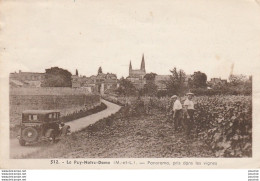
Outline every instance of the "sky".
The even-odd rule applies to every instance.
[[[1,59],[0,65],[10,72],[19,71],[43,72],[48,68],[56,66],[66,69],[75,75],[75,69],[78,69],[80,75],[90,76],[97,73],[98,67],[102,66],[103,72],[109,72],[116,73],[119,78],[128,75],[128,70],[130,59],[134,69],[140,68],[142,55],[144,53],[147,73],[152,72],[159,74],[170,74],[169,70],[175,67],[184,70],[187,74],[191,74],[195,71],[201,71],[207,74],[208,78],[219,77],[226,79],[229,75],[234,64],[233,73],[251,75],[258,73],[260,57],[260,6],[255,1],[249,0],[138,0],[134,1],[110,0],[29,0],[11,0],[1,1],[0,12],[1,25],[0,44]]]

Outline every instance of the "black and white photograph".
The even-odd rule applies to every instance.
[[[211,164],[222,160],[243,159],[249,165],[259,157],[256,150],[259,146],[258,124],[259,120],[259,88],[258,84],[260,63],[260,6],[258,1],[242,0],[213,1],[199,0],[192,1],[186,0],[161,1],[157,0],[123,1],[115,0],[109,1],[73,0],[65,1],[57,0],[53,1],[41,0],[33,1],[25,0],[1,1],[1,42],[0,59],[2,102],[3,108],[1,112],[1,140],[7,144],[0,144],[6,159],[21,163],[27,161],[51,159],[50,164],[61,163],[59,159],[101,159],[99,163],[106,164],[112,159],[159,159],[152,162],[148,161],[133,163],[163,166],[160,159],[166,159],[172,163],[174,159],[209,159]],[[122,162],[110,161],[116,165]]]

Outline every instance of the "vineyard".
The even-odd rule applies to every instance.
[[[169,120],[170,116],[171,102],[169,98],[157,98],[143,97],[139,99],[132,97],[128,98],[120,97],[109,97],[103,97],[103,98],[124,105],[120,111],[89,126],[81,131],[72,134],[51,147],[48,147],[41,151],[27,156],[26,158],[194,158],[231,157],[252,157],[252,108],[251,97],[243,96],[231,96],[197,97],[193,100],[196,104],[195,122],[192,137],[187,138],[184,131],[175,132],[173,128],[173,123]],[[184,98],[180,99],[183,103]]]
[[[202,140],[207,144],[217,157],[252,157],[252,98],[249,96],[201,96],[194,98],[195,106],[195,122],[193,131],[194,131],[193,135],[198,139]],[[132,104],[132,111],[137,113],[142,111],[148,114],[154,110],[152,109],[159,109],[167,115],[170,115],[172,101],[168,98],[143,97],[138,101],[133,98],[123,98],[109,97],[110,101],[116,102],[120,102],[123,104]],[[181,98],[181,102],[184,102],[185,98]],[[139,104],[138,108],[134,109],[138,103]]]

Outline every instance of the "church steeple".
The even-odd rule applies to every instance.
[[[132,71],[132,66],[131,61],[130,59],[129,70],[129,75],[130,75]]]
[[[143,53],[141,65],[141,70],[145,71],[145,64],[144,55]]]

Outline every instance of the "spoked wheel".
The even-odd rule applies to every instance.
[[[25,142],[31,143],[37,141],[39,135],[37,130],[33,127],[28,127],[24,129],[23,128],[21,138],[19,142],[20,142],[21,145]]]

